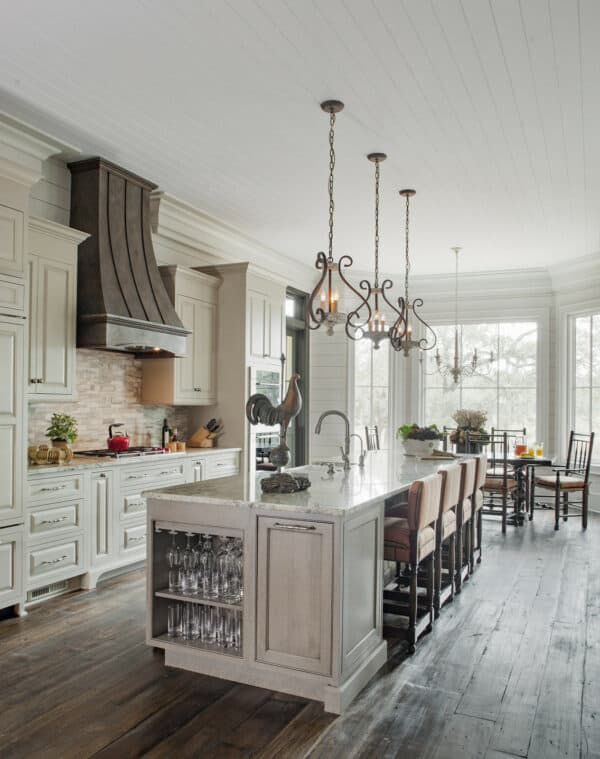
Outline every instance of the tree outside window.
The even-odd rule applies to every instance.
[[[365,426],[377,425],[379,430],[380,448],[387,451],[391,446],[390,416],[389,409],[389,360],[390,350],[388,341],[383,341],[379,349],[373,350],[370,340],[364,339],[355,342],[354,379],[354,432],[360,434],[364,438]]]
[[[472,376],[463,377],[456,386],[451,377],[444,377],[437,372],[434,356],[428,354],[423,362],[424,372],[424,423],[453,427],[452,414],[459,408],[477,408],[485,410],[488,415],[488,427],[511,429],[527,428],[528,437],[533,441],[536,435],[537,377],[537,351],[538,329],[536,322],[488,322],[475,324],[466,324],[459,328],[459,349],[463,363],[469,362],[476,347],[480,366]],[[443,363],[452,362],[454,354],[454,325],[434,325],[439,349]],[[489,362],[490,350],[494,353],[495,361]]]

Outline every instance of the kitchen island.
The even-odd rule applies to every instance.
[[[382,637],[383,532],[385,507],[403,497],[413,480],[438,470],[441,462],[404,458],[394,461],[379,456],[364,467],[330,474],[321,466],[303,467],[293,471],[308,475],[313,483],[308,490],[291,494],[262,494],[258,477],[250,481],[242,475],[170,487],[146,493],[148,506],[147,644],[165,649],[164,664],[322,701],[327,711],[340,714],[386,660],[386,644]],[[243,566],[243,596],[232,601],[204,591],[169,590],[167,555],[172,543],[199,545],[203,534],[226,553],[235,543]],[[218,640],[197,635],[168,635],[168,616],[178,604],[201,616],[200,626],[217,617],[223,627]]]

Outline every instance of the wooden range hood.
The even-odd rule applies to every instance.
[[[155,189],[155,185],[103,159],[98,157],[69,164],[72,178],[70,225],[91,235],[78,249],[78,300],[77,345],[81,347],[134,353],[144,356],[180,356],[186,354],[186,336],[191,333],[184,328],[165,289],[156,261],[152,243],[150,223],[150,192]]]

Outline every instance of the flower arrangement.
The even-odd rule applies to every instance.
[[[46,431],[46,436],[54,441],[63,441],[71,444],[77,439],[78,435],[77,423],[75,418],[67,414],[54,413],[51,418],[49,426]]]
[[[436,424],[425,427],[421,427],[416,424],[406,424],[398,428],[396,437],[405,440],[409,439],[418,440],[441,440],[442,436]]]
[[[487,412],[476,409],[459,409],[451,416],[457,426],[456,430],[452,431],[449,437],[452,443],[466,443],[466,431],[470,433],[469,437],[473,439],[479,436],[487,436],[484,426],[487,420]]]

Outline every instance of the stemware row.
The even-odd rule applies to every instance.
[[[240,610],[221,608],[186,602],[175,602],[168,605],[167,634],[169,638],[179,638],[183,640],[194,640],[224,648],[236,650],[241,650],[242,628],[242,616]]]

